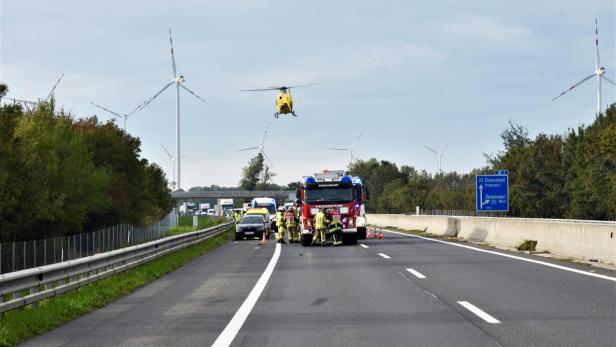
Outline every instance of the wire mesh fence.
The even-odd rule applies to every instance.
[[[469,216],[492,217],[508,217],[507,212],[481,212],[465,210],[443,210],[437,209],[425,210],[421,209],[419,212],[420,215],[427,215],[450,216]],[[412,215],[416,215],[416,211],[413,211],[406,214]]]
[[[39,240],[4,243],[0,243],[0,274],[66,261],[109,251],[134,245],[164,237],[169,229],[178,226],[178,215],[172,212],[156,223],[145,227],[139,227],[128,224],[119,224],[96,231],[77,234],[70,236]]]

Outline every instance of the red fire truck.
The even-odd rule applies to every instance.
[[[304,177],[300,183],[297,192],[297,198],[301,201],[302,217],[301,225],[302,241],[303,246],[310,246],[312,239],[312,235],[314,223],[314,218],[320,208],[325,210],[333,208],[337,209],[340,213],[344,228],[342,235],[343,244],[356,245],[358,238],[365,238],[365,224],[358,227],[357,222],[362,206],[366,202],[365,192],[360,180],[344,174],[342,170],[335,171],[323,171],[312,176]]]

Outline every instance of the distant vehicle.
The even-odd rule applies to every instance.
[[[244,216],[236,226],[235,239],[238,240],[242,240],[245,238],[254,238],[256,237],[261,239],[265,233],[265,238],[269,238],[269,233],[268,222],[264,219],[262,215],[256,214],[249,214]]]
[[[217,202],[217,209],[218,215],[225,215],[227,210],[235,208],[234,207],[234,203],[233,199],[218,199]]]
[[[276,230],[275,219],[276,221],[277,204],[275,198],[262,197],[252,199],[250,204],[252,208],[266,208],[269,214],[270,225],[272,230]]]
[[[206,213],[207,215],[211,216],[215,216],[216,214],[216,210],[214,209],[208,209]]]
[[[199,211],[201,215],[203,215],[207,214],[207,212],[211,207],[209,203],[200,203],[199,206]]]

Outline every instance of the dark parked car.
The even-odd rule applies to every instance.
[[[256,237],[260,239],[263,237],[263,233],[265,233],[266,238],[269,238],[269,233],[268,222],[260,215],[246,215],[241,218],[240,222],[236,225],[235,240],[242,240],[245,238],[254,238]]]

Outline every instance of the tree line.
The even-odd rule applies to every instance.
[[[616,104],[612,104],[604,113],[598,115],[591,124],[568,130],[565,135],[541,134],[532,139],[524,126],[512,123],[501,133],[504,149],[494,155],[486,155],[486,166],[462,174],[455,172],[431,174],[408,166],[398,167],[390,161],[373,159],[355,162],[349,165],[349,172],[363,178],[370,195],[366,210],[375,213],[412,213],[417,205],[423,209],[462,210],[475,211],[475,175],[492,173],[496,170],[509,169],[510,199],[510,216],[537,218],[564,218],[606,220],[616,220]]]
[[[41,102],[32,108],[24,108],[18,104],[6,104],[0,107],[0,240],[4,242],[65,236],[98,229],[120,223],[146,225],[157,221],[170,211],[172,203],[164,172],[160,167],[140,157],[141,140],[126,133],[111,121],[102,124],[96,117],[77,118],[63,110],[55,110],[54,99],[49,102]],[[7,93],[7,85],[0,85],[0,99]]]

